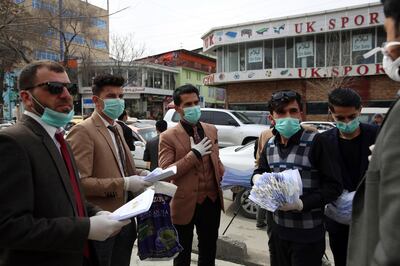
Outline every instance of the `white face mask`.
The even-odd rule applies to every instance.
[[[384,56],[383,55],[383,60],[382,64],[386,74],[393,80],[399,82],[400,82],[400,57],[393,61],[389,55],[387,51],[387,48],[393,46],[400,46],[400,42],[389,42],[384,45],[384,47],[379,47],[375,48],[362,56],[364,56],[364,58],[368,58],[373,55],[379,52],[382,52]]]

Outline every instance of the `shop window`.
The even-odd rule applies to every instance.
[[[147,70],[147,72],[145,76],[145,83],[146,87],[148,87],[153,88],[154,86],[153,75],[153,71],[149,70]]]
[[[162,73],[158,71],[155,71],[154,74],[154,88],[162,88]]]
[[[384,42],[386,42],[386,33],[384,29],[384,27],[377,27],[377,47],[382,47]],[[376,56],[377,56],[376,61],[376,63],[382,63],[383,58],[383,54],[381,53],[377,53]]]
[[[186,71],[186,79],[190,80],[191,78],[191,72],[190,71]]]
[[[328,114],[328,103],[326,102],[309,102],[306,104],[307,108],[307,114],[315,114],[313,115],[322,114]]]
[[[287,51],[286,60],[287,58],[287,63],[286,67],[289,68],[293,68],[294,66],[294,39],[292,38],[287,38],[286,41]]]
[[[139,86],[138,81],[138,76],[137,69],[135,68],[130,68],[132,69],[128,69],[128,79],[126,83],[129,85],[127,86]]]
[[[272,63],[273,59],[272,52],[273,51],[272,47],[273,43],[272,40],[269,40],[264,42],[264,61],[265,63],[264,68],[267,69],[272,69]]]
[[[223,72],[228,72],[229,70],[229,61],[228,50],[228,46],[225,46],[223,50],[224,50],[224,57],[223,55],[224,61],[223,68]]]
[[[240,66],[240,71],[245,71],[246,69],[246,63],[245,65],[246,59],[246,53],[245,44],[240,44],[239,47]]]
[[[296,63],[296,67],[301,68],[315,67],[314,66],[314,36],[306,36],[302,37],[299,37],[295,38],[295,45]]]
[[[217,50],[217,72],[223,72],[222,67],[223,58],[222,47],[219,47]]]
[[[285,39],[278,39],[274,40],[274,68],[285,68],[285,50],[286,52],[285,45]]]
[[[335,32],[331,33],[328,33],[326,38],[327,46],[327,59],[326,64],[328,67],[331,66],[339,66],[340,62],[340,52],[339,54],[340,48],[340,32]]]
[[[238,49],[238,45],[230,45],[229,48],[229,72],[239,71],[237,70],[239,69],[238,62],[238,55],[239,57]]]
[[[352,33],[352,64],[354,65],[365,64],[373,64],[375,61],[374,55],[366,59],[362,56],[369,51],[375,47],[375,30],[373,27],[372,29],[356,30],[355,29]]]
[[[249,43],[247,46],[247,70],[253,70],[262,69],[263,67],[263,49],[262,42],[256,42],[254,43]]]
[[[351,32],[349,31],[344,31],[343,33],[342,31],[341,50],[341,54],[342,52],[341,59],[341,64],[342,66],[351,65]]]
[[[316,67],[325,67],[325,34],[318,34],[320,35],[316,35]]]

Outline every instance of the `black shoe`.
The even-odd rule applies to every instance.
[[[257,222],[256,227],[261,229],[262,228],[266,227],[267,224],[263,222],[264,223],[258,223]]]

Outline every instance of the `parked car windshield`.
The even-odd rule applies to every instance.
[[[146,141],[146,142],[157,136],[157,133],[155,127],[151,128],[140,128],[139,127],[138,132]]]
[[[234,151],[237,152],[250,147],[255,145],[255,140],[254,140],[252,141],[251,141],[248,143],[235,149]]]
[[[243,113],[241,112],[233,111],[232,114],[237,118],[244,124],[255,124],[255,122],[254,122],[250,119]]]

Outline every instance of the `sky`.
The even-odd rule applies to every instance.
[[[357,5],[377,2],[377,0],[261,0],[202,0],[198,1],[190,0],[109,0],[110,8],[110,14],[121,11],[110,16],[110,35],[116,34],[121,35],[130,34],[134,36],[134,40],[137,44],[145,46],[145,56],[183,48],[189,50],[202,47],[201,36],[214,27],[287,16],[314,12]],[[106,8],[108,0],[89,0],[90,3]]]

